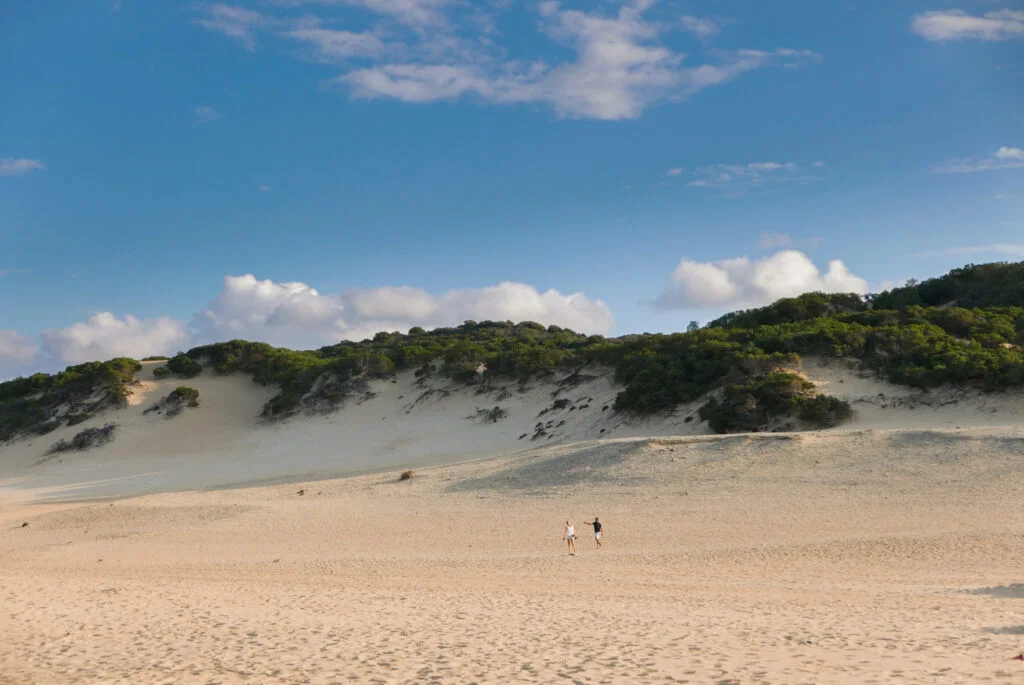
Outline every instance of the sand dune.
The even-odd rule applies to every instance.
[[[409,378],[375,387],[376,396],[329,415],[267,426],[256,418],[262,398],[240,378],[196,378],[204,406],[170,420],[140,412],[170,387],[156,381],[144,399],[117,417],[126,430],[110,446],[37,465],[39,444],[4,447],[4,499],[0,500],[0,683],[266,683],[433,682],[946,683],[1015,682],[1024,676],[1024,664],[1009,659],[1024,647],[1021,607],[1024,560],[1024,427],[1019,396],[928,395],[886,386],[841,365],[807,364],[806,375],[857,402],[858,416],[847,429],[820,433],[706,436],[688,408],[645,424],[626,424],[600,410],[616,390],[607,375],[571,390],[578,407],[552,439],[518,439],[551,403],[553,388],[539,385],[500,401],[510,416],[494,425],[464,418],[495,403],[494,396],[420,397]],[[604,550],[584,533],[577,556],[566,555],[561,524],[596,515],[607,525]],[[291,477],[289,483],[197,490],[261,479]],[[398,481],[397,467],[416,466],[412,480]],[[114,494],[114,500],[65,501]]]

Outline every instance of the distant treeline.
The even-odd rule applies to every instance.
[[[297,351],[239,340],[197,347],[170,359],[157,375],[190,377],[201,373],[205,364],[216,373],[247,373],[259,383],[280,388],[263,412],[270,417],[295,412],[325,374],[341,381],[359,376],[382,377],[402,369],[417,369],[419,374],[440,373],[459,383],[485,383],[497,379],[524,381],[593,363],[611,366],[624,387],[615,403],[615,410],[642,413],[666,411],[721,387],[724,392],[702,411],[718,430],[749,429],[763,417],[792,413],[812,425],[832,425],[849,414],[836,400],[814,401],[815,393],[795,377],[780,375],[796,365],[801,355],[853,358],[892,382],[926,389],[948,383],[970,383],[991,391],[1024,385],[1024,263],[968,266],[943,276],[871,296],[812,293],[779,301],[767,307],[728,314],[702,328],[693,325],[687,333],[630,335],[615,340],[531,322],[466,322],[459,326],[428,331],[417,327],[404,334],[383,331],[362,342],[343,342],[313,351]],[[94,380],[107,386],[129,382],[131,359],[70,368],[52,377],[44,374],[0,384],[0,440],[23,431],[29,416],[47,422],[46,408],[61,404],[54,395],[66,382],[49,381],[83,368],[110,369]],[[28,413],[18,402],[34,407]]]

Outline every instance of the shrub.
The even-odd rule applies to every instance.
[[[86,412],[81,412],[74,414],[69,414],[66,419],[68,427],[79,424],[89,419],[90,415]]]
[[[172,373],[170,369],[166,366],[161,366],[153,369],[153,374],[154,378],[159,379],[163,379],[169,377]]]
[[[199,375],[202,370],[202,366],[190,356],[184,353],[177,355],[168,361],[166,367],[169,371],[183,378],[191,378]]]
[[[165,361],[169,360],[169,357],[160,355],[154,355],[145,357],[140,361]]]
[[[415,474],[413,470],[406,470],[400,474],[399,480],[402,481],[409,480],[413,478]]]
[[[486,423],[495,423],[507,417],[507,412],[499,406],[496,406],[491,409],[477,409],[475,417]]]
[[[179,386],[167,396],[167,400],[171,402],[183,404],[189,407],[194,408],[199,407],[199,390],[188,386]]]
[[[81,451],[107,443],[113,439],[116,424],[108,424],[101,428],[88,428],[78,433],[69,441],[62,439],[53,445],[48,451],[49,454],[68,451]]]
[[[721,399],[711,399],[699,409],[700,419],[707,421],[710,428],[717,433],[756,432],[770,428],[783,419],[799,418],[817,427],[834,426],[851,415],[852,411],[847,403],[836,398],[815,395],[813,384],[792,373],[774,372],[742,384],[733,384],[726,387]]]

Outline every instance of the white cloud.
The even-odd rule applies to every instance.
[[[683,173],[684,168],[680,167],[672,168],[666,171],[666,175],[673,176],[677,176]]]
[[[706,39],[713,37],[719,33],[724,26],[730,22],[727,20],[715,18],[700,18],[687,15],[680,18],[684,29],[699,38]]]
[[[196,124],[207,124],[222,118],[223,117],[222,113],[211,107],[204,105],[200,105],[192,108],[192,111],[195,117],[194,122]]]
[[[2,158],[0,161],[0,176],[13,176],[29,174],[35,171],[45,171],[46,167],[40,160],[24,158]]]
[[[409,287],[383,287],[366,290],[353,290],[338,294],[323,294],[301,282],[278,283],[245,275],[225,278],[223,291],[194,321],[198,339],[206,341],[243,338],[296,348],[313,348],[331,344],[343,339],[360,340],[382,330],[406,331],[413,326],[431,328],[458,324],[465,320],[529,320],[564,326],[586,333],[607,333],[613,325],[613,318],[606,304],[579,294],[564,295],[553,289],[542,293],[529,285],[507,282],[487,288],[454,290],[435,296],[422,289]]]
[[[982,16],[972,16],[960,10],[932,11],[915,16],[911,25],[911,30],[928,40],[938,42],[971,39],[990,41],[1000,41],[1014,39],[1024,39],[1024,11],[1004,9],[986,13]]]
[[[268,193],[272,191],[272,187],[268,185],[260,185],[259,188],[260,192],[264,193]]]
[[[832,260],[823,274],[805,253],[794,250],[785,250],[756,261],[743,257],[707,262],[698,262],[684,258],[671,275],[669,284],[655,302],[657,307],[663,309],[691,308],[728,309],[762,306],[784,297],[792,297],[811,291],[867,293],[868,287],[866,280],[851,274],[841,259]]]
[[[372,68],[356,70],[338,77],[334,82],[350,84],[354,96],[370,99],[381,97],[389,97],[412,103],[422,103],[454,99],[468,93],[475,93],[488,99],[498,95],[495,86],[481,70],[471,65],[388,64]]]
[[[822,161],[815,161],[812,166],[816,168],[824,168],[826,165],[826,163]]]
[[[423,27],[433,25],[444,25],[446,21],[442,11],[444,7],[454,4],[455,0],[348,0],[351,4],[360,5],[376,13],[391,15],[402,23],[415,27]]]
[[[717,164],[696,168],[693,173],[694,179],[687,184],[692,187],[718,189],[734,194],[741,194],[749,189],[771,184],[789,183],[793,182],[808,183],[821,180],[817,177],[809,174],[797,164],[792,162],[783,163],[770,161],[744,164]]]
[[[416,104],[470,97],[489,104],[540,103],[550,105],[561,118],[634,119],[653,103],[684,98],[712,86],[723,84],[753,70],[771,66],[796,67],[822,58],[810,51],[789,49],[717,51],[715,64],[684,65],[686,55],[666,47],[660,40],[665,31],[683,28],[707,37],[725,21],[688,17],[671,24],[647,19],[644,14],[657,0],[627,0],[614,14],[565,8],[551,0],[538,4],[540,33],[570,49],[571,57],[551,65],[537,60],[532,48],[527,59],[510,58],[509,49],[496,43],[501,36],[491,13],[454,0],[277,0],[285,4],[352,4],[397,19],[399,31],[383,24],[361,32],[325,28],[319,18],[310,16],[294,23],[220,5],[206,6],[207,17],[199,24],[234,38],[249,50],[255,49],[258,28],[307,44],[314,59],[327,62],[359,62],[330,81],[348,87],[353,98],[390,98]],[[446,9],[459,7],[458,24]],[[500,9],[505,3],[493,3],[491,9]]]
[[[995,154],[995,158],[1002,160],[1009,160],[1024,161],[1024,149],[1007,147],[1001,147]]]
[[[348,31],[322,28],[317,18],[305,18],[296,27],[284,32],[285,36],[303,42],[311,48],[315,59],[326,62],[334,62],[357,58],[378,58],[386,52],[386,45],[375,35],[368,31],[356,33]]]
[[[995,153],[988,157],[980,158],[965,158],[948,160],[938,165],[931,170],[935,173],[971,173],[983,171],[1010,169],[1024,167],[1024,149],[1004,146],[999,148]]]
[[[983,254],[995,256],[1018,257],[1024,257],[1024,244],[1015,244],[1004,243],[1000,244],[994,244],[970,246],[953,247],[921,253],[919,256],[926,257],[952,256],[959,255],[972,255]]]
[[[92,316],[85,322],[77,322],[66,328],[45,330],[42,334],[44,350],[66,364],[75,364],[121,356],[139,357],[157,354],[169,354],[188,346],[190,337],[184,323],[165,316],[151,320],[141,320],[129,314],[122,320],[109,312],[100,312]]]
[[[0,330],[0,361],[7,362],[11,361],[25,363],[33,360],[39,355],[39,347],[29,338],[13,330]]]
[[[247,50],[254,51],[256,47],[256,34],[257,30],[268,25],[268,20],[258,12],[218,3],[202,6],[206,18],[196,20],[197,24],[207,29],[227,36],[235,40]]]

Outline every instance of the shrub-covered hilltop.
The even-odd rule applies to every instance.
[[[817,395],[811,385],[793,372],[802,355],[856,359],[866,368],[895,383],[926,389],[948,383],[973,385],[985,390],[1002,390],[1024,384],[1024,263],[969,266],[941,277],[871,296],[814,293],[779,301],[767,307],[729,314],[701,328],[693,325],[687,333],[630,335],[612,340],[530,322],[465,322],[462,326],[427,331],[415,327],[406,334],[382,332],[363,342],[343,342],[313,351],[297,351],[239,340],[197,347],[170,359],[157,376],[191,377],[203,373],[246,373],[259,383],[280,388],[264,409],[265,417],[286,416],[305,408],[331,406],[363,387],[367,379],[385,377],[400,369],[415,369],[418,377],[439,374],[458,384],[488,384],[499,380],[524,381],[593,364],[610,365],[624,387],[613,406],[618,412],[660,413],[713,392],[699,413],[718,432],[835,425],[850,415],[850,407],[838,399]],[[104,387],[130,384],[131,360],[115,360],[0,384],[0,439],[44,428],[55,420],[48,410],[60,405],[72,378],[83,379],[79,370],[87,366]]]

